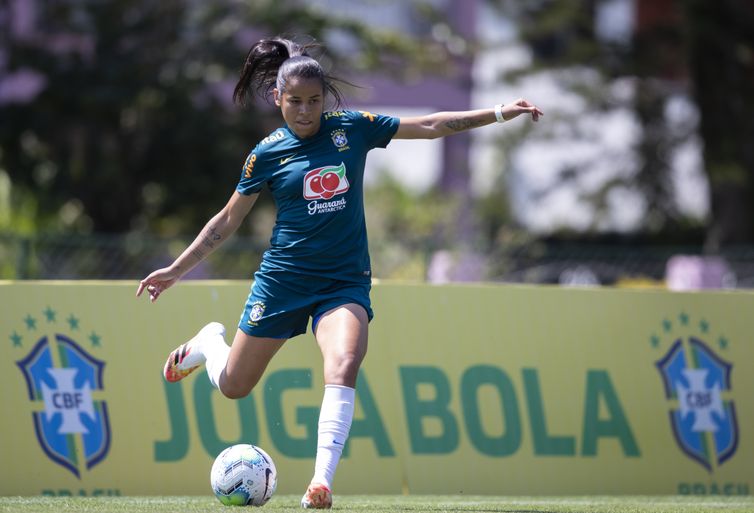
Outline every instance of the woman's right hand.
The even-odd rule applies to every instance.
[[[163,291],[170,287],[180,279],[180,274],[171,267],[166,267],[153,272],[141,280],[135,296],[139,297],[146,288],[151,302],[155,302]]]

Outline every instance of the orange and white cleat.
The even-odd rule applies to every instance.
[[[225,336],[225,328],[221,323],[215,322],[210,322],[199,331],[194,337],[171,352],[164,366],[163,375],[167,381],[173,383],[181,380],[190,374],[204,363],[206,359],[199,346],[205,340],[214,340],[210,337],[220,337],[219,341]]]
[[[311,483],[308,488],[301,501],[301,507],[308,509],[328,509],[332,507],[332,492],[326,485],[319,483]]]
[[[191,348],[188,343],[184,343],[173,351],[170,354],[165,364],[163,372],[165,379],[169,382],[173,383],[181,380],[190,374],[195,370],[201,366],[197,365],[184,369],[180,368],[179,365],[191,352]]]

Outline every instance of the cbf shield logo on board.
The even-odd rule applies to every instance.
[[[669,419],[676,441],[683,452],[711,472],[733,456],[737,448],[739,435],[734,402],[732,398],[731,364],[716,354],[710,345],[715,343],[720,350],[728,349],[728,340],[724,337],[713,338],[709,333],[709,324],[703,320],[694,325],[688,315],[682,313],[678,319],[677,328],[693,328],[682,331],[698,331],[697,335],[671,336],[670,346],[665,356],[655,363],[661,375],[666,396],[670,404]],[[673,322],[667,319],[663,323],[663,328],[669,335],[673,330]],[[659,337],[653,335],[652,344],[659,347]]]
[[[37,439],[42,449],[51,460],[65,468],[80,479],[84,470],[89,470],[104,460],[109,451],[111,436],[107,405],[101,397],[104,388],[103,375],[105,363],[89,354],[77,340],[84,341],[94,348],[101,346],[101,338],[93,331],[88,335],[81,332],[78,318],[71,314],[64,322],[65,333],[58,333],[57,313],[49,307],[43,313],[47,321],[29,315],[24,319],[27,328],[20,334],[15,330],[10,337],[15,347],[22,348],[31,345],[31,350],[25,357],[16,362],[26,381],[28,396],[33,405],[32,420]]]

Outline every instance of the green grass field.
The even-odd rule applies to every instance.
[[[354,496],[335,496],[334,510],[375,512],[423,512],[548,513],[702,513],[710,512],[749,513],[754,512],[754,497],[629,496],[541,497],[451,496]],[[0,497],[0,512],[79,512],[98,513],[103,512],[144,513],[169,512],[173,513],[218,512],[233,512],[236,508],[222,505],[212,497],[123,497],[89,498],[7,497]],[[261,510],[278,513],[302,511],[299,506],[300,497],[289,495],[276,496]]]

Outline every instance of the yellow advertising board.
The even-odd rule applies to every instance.
[[[739,292],[677,293],[663,291],[510,286],[376,284],[372,291],[375,318],[370,327],[369,353],[358,382],[355,419],[335,483],[336,493],[382,493],[539,495],[618,494],[697,494],[750,495],[754,481],[754,314],[754,294]],[[275,358],[252,395],[238,402],[222,398],[201,371],[177,384],[165,384],[161,373],[166,355],[210,320],[222,321],[233,334],[250,284],[239,282],[184,282],[153,303],[134,297],[136,282],[8,282],[0,284],[0,381],[2,388],[0,495],[175,495],[210,494],[209,471],[214,457],[227,445],[243,442],[257,444],[273,456],[279,472],[279,493],[302,493],[312,474],[322,382],[321,358],[311,333],[290,340]]]

